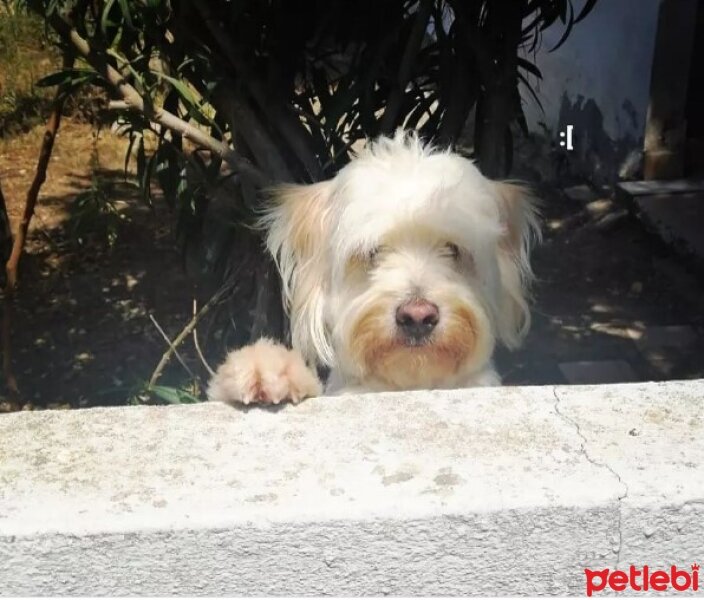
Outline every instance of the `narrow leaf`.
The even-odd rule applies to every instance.
[[[592,10],[596,4],[597,0],[587,0],[584,5],[582,9],[577,17],[574,21],[575,24],[578,23],[588,16],[588,15]]]
[[[180,389],[166,386],[154,385],[148,389],[159,398],[170,404],[187,404],[198,403],[199,399],[185,391]]]
[[[566,40],[571,32],[574,24],[573,15],[573,9],[571,4],[569,4],[569,8],[570,14],[569,18],[567,22],[567,26],[561,38],[555,46],[548,51],[553,52],[559,48]]]

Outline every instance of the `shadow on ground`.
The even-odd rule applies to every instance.
[[[150,210],[142,201],[134,184],[125,178],[122,170],[101,169],[92,174],[69,173],[70,187],[88,190],[95,177],[111,187],[119,215],[115,243],[111,248],[104,240],[94,239],[79,244],[74,234],[69,234],[76,193],[42,197],[42,212],[51,214],[52,226],[39,225],[32,233],[22,265],[22,283],[12,311],[12,353],[13,371],[19,383],[23,401],[38,406],[82,406],[125,403],[129,393],[147,381],[167,345],[148,317],[151,313],[170,337],[175,336],[190,319],[194,287],[184,274],[171,227],[172,218],[163,207]],[[104,215],[96,214],[90,216],[98,222]],[[101,230],[100,223],[95,222],[94,229]]]
[[[609,202],[597,220],[590,218],[582,203],[573,201],[560,190],[543,190],[546,240],[534,253],[534,267],[537,277],[533,327],[523,348],[513,353],[499,351],[497,363],[506,383],[515,384],[597,383],[659,380],[704,377],[704,281],[693,265],[684,262],[659,240],[645,232],[640,222]]]

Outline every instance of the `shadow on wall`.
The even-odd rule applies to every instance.
[[[609,185],[619,180],[640,178],[642,167],[642,154],[643,138],[634,136],[632,131],[640,131],[636,108],[630,100],[624,100],[616,119],[619,130],[625,132],[617,139],[612,139],[605,130],[603,113],[594,99],[579,95],[572,102],[566,93],[562,94],[558,123],[560,131],[564,131],[567,125],[573,125],[573,151],[563,150],[565,167],[571,176],[589,179],[597,185]]]
[[[526,137],[516,131],[516,157],[513,175],[524,179],[562,186],[588,181],[598,187],[611,185],[620,180],[642,179],[643,137],[633,134],[641,129],[636,109],[631,101],[624,100],[616,120],[618,129],[624,133],[615,140],[606,132],[603,113],[594,99],[579,95],[572,102],[566,92],[562,94],[558,123],[558,131],[553,131],[543,122],[537,122],[539,130]],[[566,125],[573,125],[573,151],[560,146],[560,132],[566,131]]]

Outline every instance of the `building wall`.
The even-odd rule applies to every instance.
[[[533,132],[550,137],[559,145],[559,133],[569,124],[574,125],[574,151],[562,155],[571,173],[585,175],[597,181],[612,181],[620,174],[627,177],[634,170],[642,144],[649,98],[650,75],[660,0],[599,0],[591,13],[573,29],[565,43],[554,52],[549,52],[564,33],[564,25],[559,21],[545,31],[540,48],[530,59],[535,61],[542,72],[543,79],[535,84],[545,112],[524,92],[524,107],[529,126]],[[577,0],[575,4],[578,11],[584,2]]]

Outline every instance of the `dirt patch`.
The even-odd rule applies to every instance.
[[[98,133],[89,125],[68,119],[62,124],[29,236],[26,253],[21,264],[21,280],[12,319],[12,363],[24,400],[34,406],[81,406],[122,403],[147,380],[165,349],[165,343],[148,317],[152,314],[171,337],[180,330],[190,317],[194,285],[185,277],[171,227],[173,220],[161,201],[151,209],[143,203],[131,169],[126,177],[123,164],[128,142],[105,129]],[[0,173],[13,227],[17,223],[33,173],[43,129],[39,127],[0,144]],[[105,238],[78,240],[76,226],[78,200],[97,190],[105,193],[115,211],[80,216],[93,219],[92,228],[102,232],[103,237],[115,233],[112,247]]]

